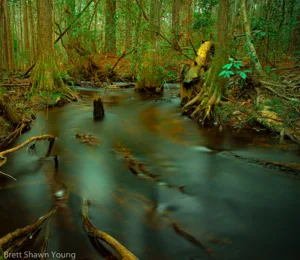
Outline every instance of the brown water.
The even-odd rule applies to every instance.
[[[106,115],[103,121],[94,122],[92,115],[92,102],[94,94],[89,91],[81,91],[82,99],[78,102],[57,108],[39,112],[31,131],[21,136],[13,145],[17,145],[32,136],[44,134],[52,134],[56,136],[52,154],[58,154],[59,166],[56,170],[52,157],[44,158],[48,147],[48,141],[38,143],[36,153],[30,155],[24,149],[8,155],[8,162],[1,170],[15,177],[17,181],[0,176],[0,236],[32,223],[47,212],[56,203],[62,206],[49,222],[49,241],[48,252],[75,253],[77,259],[104,259],[106,254],[96,248],[83,229],[81,215],[82,199],[90,199],[92,203],[89,214],[92,224],[113,236],[141,259],[211,259],[203,251],[175,233],[170,224],[175,222],[216,252],[216,259],[299,259],[300,209],[300,181],[278,170],[263,167],[223,155],[221,151],[231,151],[245,157],[285,162],[299,162],[299,148],[287,141],[282,145],[275,136],[263,136],[251,133],[243,134],[223,133],[201,129],[191,120],[180,115],[179,99],[166,92],[164,100],[138,94],[129,89],[122,92],[112,91],[100,94],[107,102],[105,106]],[[151,172],[159,175],[161,182],[151,182],[133,175],[124,163],[124,158],[113,150],[120,144],[127,148],[136,159],[146,164]],[[101,143],[95,146],[82,143],[74,137],[78,133],[92,134]],[[39,252],[45,233],[44,228],[27,249],[33,252]],[[167,187],[165,183],[176,186],[185,186],[185,193]],[[173,85],[173,91],[178,91],[177,87]]]

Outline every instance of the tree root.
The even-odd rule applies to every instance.
[[[37,136],[29,138],[28,140],[21,144],[13,148],[0,152],[0,167],[1,167],[6,163],[7,159],[4,155],[14,152],[24,147],[28,144],[34,141],[44,140],[48,140],[52,143],[55,138],[55,137],[51,135],[40,135],[42,136]]]
[[[274,85],[274,84],[267,82],[261,80],[260,82],[262,83],[264,88],[270,91],[276,95],[280,97],[289,101],[295,101],[300,102],[300,100],[295,98],[291,98],[279,93],[269,86],[268,85],[274,86]],[[275,85],[275,86],[279,86],[277,85]]]
[[[5,145],[5,146],[11,143],[17,136],[22,134],[23,130],[23,129],[27,127],[31,121],[32,120],[26,119],[28,118],[23,118],[21,122],[19,123],[14,132],[9,135],[4,139],[0,145],[0,147]]]
[[[215,254],[215,252],[211,249],[203,245],[203,243],[196,238],[190,234],[188,233],[177,224],[176,223],[172,223],[172,226],[176,233],[182,236],[183,237],[187,240],[199,247],[203,249],[209,256],[214,256]]]
[[[87,200],[83,202],[82,209],[82,213],[83,223],[88,235],[97,239],[100,239],[104,241],[112,247],[124,260],[137,260],[138,258],[134,255],[115,239],[106,233],[102,231],[95,228],[90,221],[88,217],[88,206],[91,202]]]
[[[56,206],[55,208],[51,209],[48,213],[40,218],[33,224],[27,226],[21,229],[17,229],[17,230],[13,232],[8,234],[0,239],[0,247],[4,250],[16,243],[18,243],[18,246],[20,246],[20,239],[23,244],[28,238],[29,238],[38,230],[42,227],[42,226],[57,210]]]

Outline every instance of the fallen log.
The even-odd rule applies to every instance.
[[[25,236],[28,238],[39,229],[40,229],[43,224],[57,211],[57,210],[56,206],[55,208],[51,209],[48,213],[40,218],[33,224],[27,226],[23,228],[15,230],[14,232],[8,234],[0,239],[0,249],[1,247],[4,251],[8,246],[11,246],[15,241],[20,239]]]
[[[5,155],[16,151],[19,150],[24,147],[28,144],[34,141],[44,140],[48,140],[50,141],[50,145],[52,144],[55,138],[54,136],[50,135],[40,135],[42,136],[37,136],[29,138],[28,140],[21,144],[13,148],[0,152],[0,167],[1,167],[6,163],[7,159],[5,156]]]
[[[90,202],[91,201],[87,200],[83,202],[82,209],[82,213],[83,223],[86,230],[89,236],[93,237],[96,239],[100,239],[104,241],[112,247],[120,255],[123,260],[138,260],[138,258],[134,255],[119,242],[115,239],[106,233],[102,231],[95,228],[90,221],[88,217],[88,206]]]

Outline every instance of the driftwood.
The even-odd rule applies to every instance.
[[[196,238],[190,234],[188,233],[177,224],[176,223],[172,223],[172,226],[176,233],[180,235],[192,243],[201,248],[210,256],[214,256],[215,254],[213,250],[203,245],[203,243]]]
[[[8,234],[0,239],[0,248],[4,249],[4,250],[9,246],[10,246],[16,241],[20,239],[22,239],[22,237],[26,236],[26,241],[28,237],[29,237],[39,229],[40,229],[43,224],[57,211],[57,208],[53,208],[45,215],[40,218],[33,224],[27,226],[21,229],[17,229],[17,230],[13,232]]]
[[[1,167],[6,163],[7,159],[5,156],[5,155],[16,151],[24,147],[28,144],[34,141],[45,140],[49,140],[50,142],[50,147],[53,142],[55,138],[54,136],[50,135],[40,135],[42,136],[37,136],[29,138],[28,140],[21,144],[13,148],[0,152],[0,167]]]
[[[83,202],[82,209],[82,213],[83,223],[86,230],[89,236],[93,237],[96,239],[100,239],[104,241],[112,247],[121,256],[123,260],[137,260],[138,258],[134,255],[119,242],[115,239],[106,233],[102,231],[95,228],[90,221],[88,217],[88,205],[91,203],[88,200]]]

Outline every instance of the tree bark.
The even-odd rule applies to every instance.
[[[63,92],[66,96],[72,99],[76,98],[71,91],[64,83],[56,63],[55,55],[55,51],[53,43],[54,41],[54,24],[53,9],[52,0],[37,0],[38,22],[38,55],[37,62],[34,69],[33,74],[32,92],[36,92],[43,91],[49,93],[59,92]]]
[[[105,50],[106,50],[110,53],[115,54],[116,50],[116,0],[106,0],[105,20]]]

